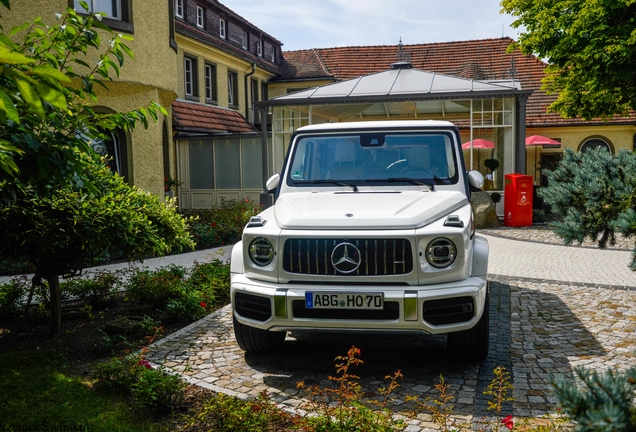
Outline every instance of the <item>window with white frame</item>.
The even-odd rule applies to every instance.
[[[175,16],[182,18],[184,17],[184,0],[174,0],[174,6]]]
[[[195,58],[184,56],[184,76],[185,92],[186,98],[198,98],[197,69],[197,61]]]
[[[205,27],[205,9],[202,7],[197,5],[197,11],[196,24],[198,28],[204,29]]]
[[[227,21],[221,18],[219,22],[220,26],[219,34],[221,38],[226,39],[227,35]]]
[[[228,103],[230,107],[234,107],[238,106],[238,74],[232,71],[228,71]]]
[[[260,58],[262,55],[262,40],[258,40],[257,43],[257,54]]]
[[[271,55],[271,62],[275,63],[276,61],[276,47],[274,46],[272,46]]]
[[[216,103],[217,99],[216,84],[216,66],[211,64],[205,63],[205,84],[206,98],[206,102],[211,103]]]
[[[95,13],[98,12],[102,12],[106,14],[107,18],[118,20],[122,20],[122,0],[86,0],[89,10],[87,11]],[[85,11],[79,0],[74,0],[74,8],[79,12]]]
[[[247,50],[249,47],[249,35],[247,31],[243,31],[242,36],[242,48]]]

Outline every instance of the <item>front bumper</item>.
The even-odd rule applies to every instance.
[[[231,295],[234,315],[239,322],[249,326],[272,331],[315,330],[341,331],[420,332],[432,334],[446,333],[470,329],[478,322],[482,315],[487,292],[487,281],[485,277],[470,277],[461,281],[423,286],[337,285],[279,284],[248,279],[244,274],[232,274]],[[328,309],[305,309],[305,295],[307,291],[314,292],[371,293],[383,292],[385,309],[381,311],[365,311],[342,308]]]

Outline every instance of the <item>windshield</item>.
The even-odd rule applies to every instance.
[[[450,133],[398,132],[390,133],[353,133],[300,137],[291,156],[287,182],[295,185],[323,183],[328,184],[327,180],[359,185],[403,182],[413,184],[455,184],[458,179],[456,159]]]

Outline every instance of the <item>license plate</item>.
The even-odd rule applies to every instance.
[[[351,293],[329,292],[306,292],[305,297],[305,304],[307,309],[333,309],[337,308],[348,309],[373,310],[383,310],[383,293]]]

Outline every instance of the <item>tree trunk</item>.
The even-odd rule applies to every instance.
[[[41,276],[39,272],[40,271],[36,271],[33,278],[32,277],[32,282],[28,297],[26,304],[24,308],[24,317],[26,318],[28,315],[31,304],[36,286],[41,285],[42,283]]]
[[[59,275],[55,274],[47,274],[46,278],[48,282],[50,290],[51,318],[50,325],[50,335],[54,336],[60,333],[61,327],[61,294],[59,282]]]

